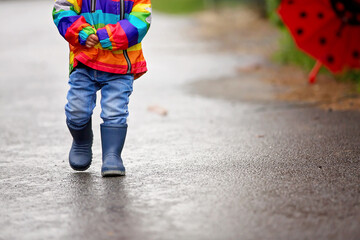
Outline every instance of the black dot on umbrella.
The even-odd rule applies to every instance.
[[[324,14],[321,12],[319,12],[317,16],[319,19],[323,19],[324,18]]]
[[[302,18],[306,18],[307,17],[307,13],[304,11],[300,13],[300,17]]]
[[[301,28],[300,28],[296,30],[296,32],[298,35],[302,35],[304,32],[305,31]]]
[[[324,45],[328,42],[327,41],[325,37],[321,37],[319,40],[320,45]]]
[[[294,4],[294,0],[288,0],[288,4],[290,5]]]
[[[356,51],[353,51],[352,56],[353,54],[353,58],[358,59],[360,58],[360,52],[358,50],[354,50]]]
[[[327,60],[329,63],[333,63],[334,61],[334,57],[331,55],[330,54],[327,58]]]

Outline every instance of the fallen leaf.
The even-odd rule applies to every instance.
[[[166,116],[168,113],[167,109],[165,109],[165,108],[158,105],[152,105],[148,107],[148,111],[158,114],[162,116]]]

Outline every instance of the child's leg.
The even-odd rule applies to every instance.
[[[86,68],[77,68],[70,74],[69,82],[70,88],[67,95],[67,99],[68,101],[65,107],[65,112],[68,124],[76,128],[83,126],[88,123],[92,115],[94,108],[96,104],[96,93],[100,88],[99,84],[95,81],[94,76],[94,70]]]
[[[84,171],[91,165],[92,157],[92,150],[91,150],[93,139],[93,135],[91,123],[91,116],[96,103],[96,92],[99,88],[98,84],[94,80],[94,71],[86,68],[76,68],[70,76],[69,85],[71,86],[67,96],[68,102],[66,105],[65,109],[67,120],[67,124],[70,132],[73,138],[73,143],[69,155],[69,162],[71,167],[75,170],[80,171]]]
[[[101,116],[104,122],[104,125],[126,125],[127,121],[127,118],[129,114],[128,110],[129,98],[133,90],[133,82],[134,78],[133,75],[128,74],[126,75],[115,74],[111,74],[111,77],[107,79],[107,81],[102,83],[101,90],[101,105],[102,109]]]
[[[122,161],[121,152],[125,141],[127,130],[128,105],[130,96],[133,89],[133,82],[134,78],[133,75],[112,75],[108,77],[107,82],[103,82],[101,90],[102,96],[101,102],[102,108],[101,116],[104,122],[101,126],[101,135],[103,155],[103,163],[101,172],[103,176],[114,176],[125,175],[125,168]]]

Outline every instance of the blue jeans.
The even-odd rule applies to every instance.
[[[103,120],[105,125],[125,125],[129,114],[128,109],[129,98],[133,90],[133,84],[134,78],[133,74],[125,74],[127,75],[109,73],[96,70],[86,67],[76,67],[70,75],[69,81],[70,89],[68,92],[67,97],[68,102],[65,107],[65,112],[68,124],[77,127],[85,125],[90,119],[96,104],[96,92],[101,89],[101,117]]]

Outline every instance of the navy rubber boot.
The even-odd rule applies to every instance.
[[[93,136],[91,118],[88,123],[83,126],[79,128],[76,128],[67,123],[70,132],[73,138],[73,143],[69,155],[69,161],[71,168],[77,171],[83,171],[87,170],[90,166],[92,161],[92,150]]]
[[[112,126],[101,124],[101,131],[102,153],[102,159],[103,163],[102,166],[101,173],[103,177],[112,176],[125,176],[125,168],[122,161],[121,154],[124,144],[126,136],[127,130],[127,125],[110,125]]]

